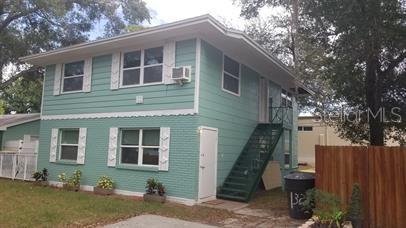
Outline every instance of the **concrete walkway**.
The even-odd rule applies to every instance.
[[[164,228],[217,228],[213,226],[192,222],[185,221],[183,220],[154,215],[140,215],[121,222],[104,226],[104,228]]]

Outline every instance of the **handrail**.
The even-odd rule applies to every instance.
[[[271,121],[269,122],[274,123],[283,124],[283,126],[292,126],[293,122],[293,112],[292,107],[276,106],[278,107],[271,107],[271,111],[272,110],[270,114],[271,118]],[[272,111],[275,110],[277,111]]]

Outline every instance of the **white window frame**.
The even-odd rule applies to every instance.
[[[60,131],[59,132],[58,137],[59,138],[58,142],[59,146],[59,153],[58,160],[65,161],[72,161],[76,162],[77,160],[79,150],[79,139],[80,129],[78,128],[62,128],[58,130]],[[62,135],[64,130],[77,130],[78,132],[78,144],[62,144]],[[62,150],[62,146],[76,146],[78,149],[78,150],[77,154],[76,159],[63,159],[61,158]]]
[[[119,88],[127,88],[144,86],[155,85],[163,84],[164,82],[164,73],[163,68],[164,64],[162,60],[162,63],[149,65],[144,65],[145,54],[145,50],[156,48],[162,48],[162,51],[164,51],[164,47],[162,46],[158,46],[154,47],[141,49],[137,49],[129,51],[121,52],[120,59],[121,57],[120,66],[120,84]],[[160,82],[144,83],[144,69],[147,68],[154,67],[157,66],[162,66],[162,75],[161,80]],[[140,69],[140,82],[139,84],[129,85],[123,85],[123,72],[126,70],[133,70],[136,69]],[[126,53],[136,52],[140,50],[140,66],[136,67],[124,68],[124,57]]]
[[[222,76],[222,89],[223,91],[239,97],[241,93],[241,76],[242,78],[241,71],[241,63],[240,63],[234,59],[224,54],[223,53],[222,64],[222,73],[221,78]],[[224,65],[225,60],[224,62],[225,57],[229,58],[234,61],[238,63],[239,67],[239,77],[236,76],[226,71],[225,72]],[[238,80],[238,93],[236,93],[232,91],[230,91],[224,88],[224,74],[226,74],[231,77]]]
[[[131,166],[154,167],[159,167],[159,159],[160,147],[159,142],[157,146],[144,146],[142,145],[143,135],[143,131],[146,130],[156,130],[160,132],[160,128],[147,128],[143,129],[135,128],[121,128],[120,131],[120,138],[119,151],[120,155],[119,158],[119,163],[120,165]],[[138,148],[138,162],[137,164],[127,163],[123,163],[122,160],[122,150],[123,146],[125,148]],[[138,130],[139,132],[139,140],[138,145],[122,145],[122,140],[123,134],[121,133],[126,130]],[[143,158],[143,152],[144,148],[147,148],[158,149],[158,164],[156,165],[142,164]]]
[[[285,106],[283,107],[291,107],[293,106],[292,99],[293,101],[292,96],[292,94],[286,90],[284,89],[282,89],[281,94],[281,105],[283,105],[283,100],[285,100]]]
[[[63,65],[62,68],[61,86],[62,86],[61,90],[61,94],[66,94],[77,93],[84,92],[84,88],[83,90],[84,85],[85,65],[85,60],[76,60],[78,61],[74,61],[61,64]],[[84,78],[82,80],[82,89],[80,90],[68,91],[64,91],[65,72],[65,65],[71,63],[77,62],[81,62],[82,61],[84,62],[83,67],[83,74],[81,75],[76,75],[68,77],[69,78],[73,78],[80,77]]]

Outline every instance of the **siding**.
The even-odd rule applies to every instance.
[[[258,118],[258,89],[259,75],[244,65],[241,69],[241,93],[239,97],[222,91],[222,52],[209,44],[202,41],[201,54],[201,60],[199,114],[199,124],[207,126],[214,127],[219,129],[218,162],[218,175],[217,185],[221,185],[251,134],[257,124]]]
[[[196,116],[169,116],[165,117],[147,117],[125,118],[114,118],[83,120],[43,120],[41,123],[41,133],[38,164],[38,169],[47,168],[49,171],[51,181],[58,181],[57,176],[64,171],[68,176],[76,169],[80,169],[83,173],[81,184],[86,185],[95,186],[99,177],[103,175],[107,175],[111,177],[116,184],[116,189],[140,192],[144,192],[146,180],[151,177],[157,177],[167,188],[167,195],[191,199],[197,199],[198,161],[198,146],[197,121]],[[170,127],[171,131],[169,172],[122,169],[114,167],[107,167],[107,156],[109,137],[109,127],[135,127],[139,128],[148,127]],[[84,165],[57,163],[49,163],[49,153],[51,134],[51,128],[76,128],[83,127],[87,128],[86,156]]]
[[[110,89],[111,68],[112,56],[108,55],[93,57],[92,76],[92,85],[90,93],[82,93],[63,94],[56,96],[53,95],[54,78],[55,65],[50,65],[46,67],[43,107],[42,115],[72,114],[110,112],[142,111],[151,110],[186,109],[193,108],[194,96],[194,75],[196,47],[196,39],[180,41],[176,42],[176,66],[192,66],[192,82],[181,86],[177,84],[167,85],[162,84],[156,85],[127,88],[115,90]],[[144,97],[144,104],[135,104],[136,96],[140,95]]]
[[[6,145],[5,144],[6,141],[15,140],[22,140],[24,139],[24,135],[32,135],[39,136],[40,134],[40,120],[30,122],[6,128],[8,129],[7,130],[3,132],[2,141],[2,145]]]

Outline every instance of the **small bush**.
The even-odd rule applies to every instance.
[[[354,227],[358,227],[362,226],[360,224],[363,218],[362,201],[362,197],[360,184],[358,183],[354,183],[351,198],[348,208],[348,219],[353,223]]]
[[[109,189],[109,190],[113,189],[113,185],[114,183],[110,177],[106,176],[101,176],[98,181],[97,183],[97,187],[104,189]]]
[[[166,193],[166,190],[163,184],[156,179],[154,178],[150,178],[147,180],[146,187],[146,192],[149,194],[153,194],[157,193],[162,196],[163,195]]]
[[[45,167],[42,171],[38,171],[33,174],[32,177],[34,178],[36,182],[43,181],[47,181],[48,179],[48,171]]]

